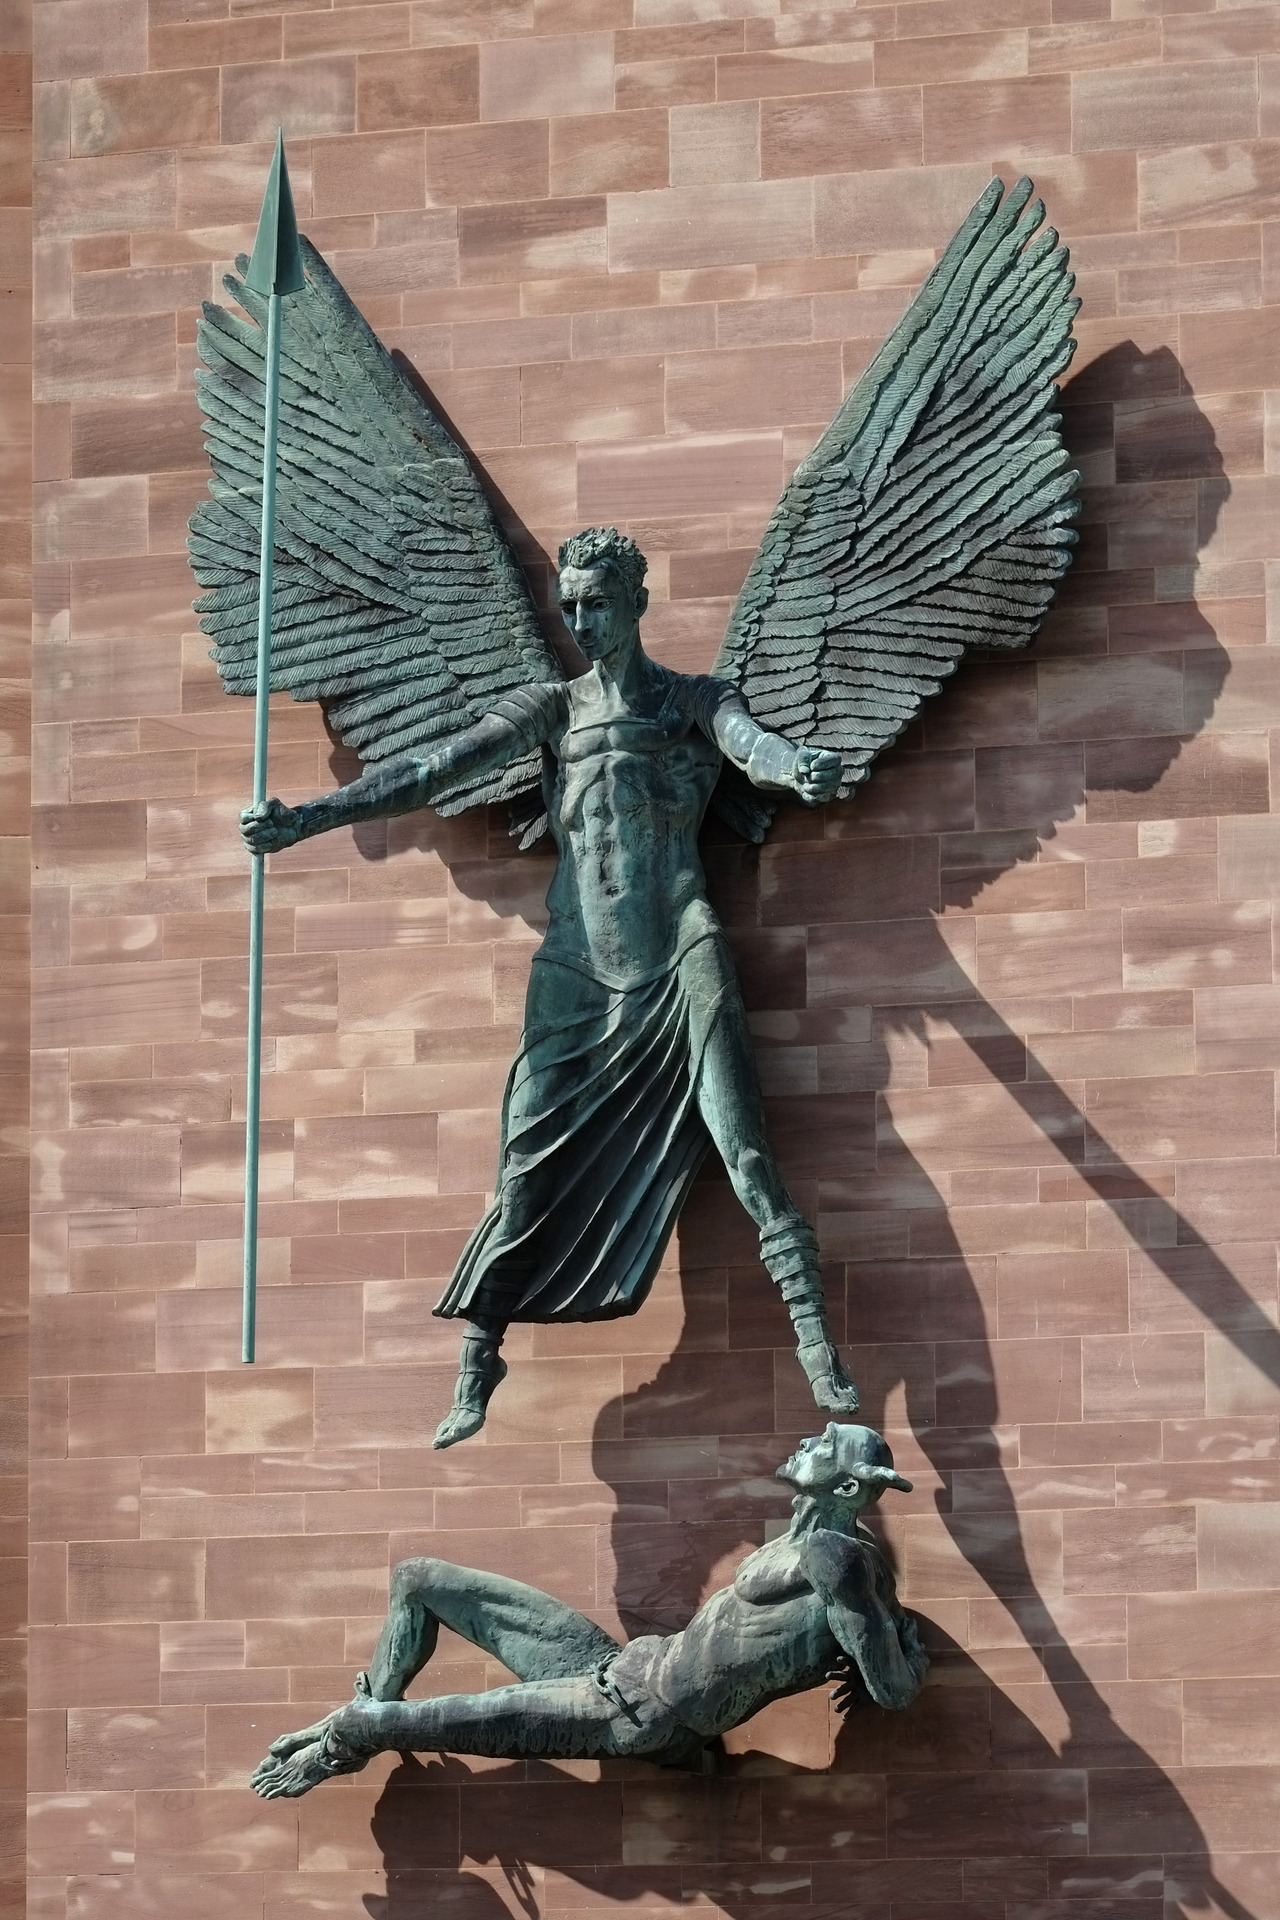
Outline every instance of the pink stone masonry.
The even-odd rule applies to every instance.
[[[0,38],[0,539],[3,1012],[4,1354],[0,1361],[0,1908],[20,1913],[21,1622],[30,1617],[30,1920],[657,1920],[689,1909],[739,1920],[1280,1920],[1280,1417],[1276,747],[1280,708],[1280,36],[1275,9],[1169,0],[749,0],[402,0],[37,0],[33,254],[25,230],[24,39],[16,0]],[[541,595],[556,543],[582,523],[617,520],[651,555],[650,648],[675,667],[705,669],[777,494],[991,175],[1033,174],[1073,255],[1084,303],[1065,419],[1087,489],[1079,560],[1032,656],[969,666],[847,807],[786,813],[760,853],[708,832],[707,867],[743,974],[784,1168],[818,1225],[839,1332],[915,1494],[885,1505],[884,1530],[935,1657],[931,1682],[910,1714],[837,1720],[821,1692],[773,1708],[732,1738],[721,1774],[703,1781],[630,1765],[383,1761],[298,1803],[258,1803],[244,1783],[270,1739],[343,1699],[369,1650],[394,1560],[425,1551],[519,1575],[631,1633],[676,1625],[787,1512],[772,1467],[816,1419],[744,1217],[709,1169],[643,1313],[597,1327],[516,1330],[511,1374],[480,1440],[433,1455],[458,1337],[429,1311],[493,1180],[498,1109],[550,866],[512,852],[502,817],[412,818],[307,844],[271,863],[260,1364],[237,1362],[247,871],[233,827],[250,782],[251,708],[224,698],[191,614],[184,525],[206,482],[191,381],[196,313],[251,236],[276,125],[283,123],[301,222],[386,342],[406,355],[490,477]],[[30,1594],[21,1592],[24,1068],[26,542],[35,540]],[[271,787],[294,801],[351,776],[312,707],[274,707]],[[423,1681],[439,1691],[494,1685],[501,1673],[452,1639]],[[35,260],[36,485],[24,466],[29,261]]]

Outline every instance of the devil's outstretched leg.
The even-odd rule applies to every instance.
[[[585,1616],[541,1591],[505,1577],[430,1557],[401,1562],[392,1572],[389,1610],[367,1673],[358,1674],[352,1715],[344,1708],[311,1726],[277,1739],[252,1781],[268,1797],[304,1792],[324,1778],[362,1767],[373,1752],[414,1744],[389,1737],[366,1751],[362,1742],[400,1727],[394,1717],[372,1718],[362,1710],[401,1701],[405,1690],[433,1657],[442,1624],[531,1684],[590,1678],[618,1648],[618,1642]],[[448,1697],[454,1701],[494,1698],[489,1695]],[[487,1708],[476,1724],[494,1725]],[[488,1748],[450,1747],[452,1751],[484,1752]],[[436,1702],[414,1702],[412,1707],[436,1709]],[[462,1722],[448,1722],[452,1734]]]

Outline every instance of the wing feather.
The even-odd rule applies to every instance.
[[[904,316],[785,491],[742,588],[713,672],[738,686],[758,722],[795,740],[837,748],[845,761],[840,792],[846,796],[972,646],[1019,647],[1030,641],[1071,558],[1079,481],[1062,449],[1055,383],[1069,361],[1075,301],[1067,256],[1025,178],[1008,195],[998,180],[983,194]]]
[[[445,740],[480,719],[504,690],[563,677],[538,623],[525,581],[471,466],[454,440],[375,337],[317,251],[302,240],[306,287],[282,302],[276,542],[271,684],[301,700],[322,700],[340,737],[370,763],[410,754]],[[251,694],[255,680],[267,303],[233,276],[224,283],[249,319],[208,303],[197,333],[203,366],[195,375],[214,475],[190,526],[190,564],[205,594],[196,605],[227,692]],[[440,812],[518,795],[526,825],[536,819],[540,764],[532,755],[484,777],[457,783],[436,802]]]

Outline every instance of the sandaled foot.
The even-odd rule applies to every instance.
[[[797,1348],[797,1357],[808,1378],[815,1403],[820,1409],[840,1413],[855,1413],[859,1407],[859,1397],[856,1387],[845,1372],[833,1343],[823,1342]]]
[[[464,1347],[464,1360],[456,1383],[453,1407],[438,1428],[432,1444],[435,1449],[447,1448],[473,1435],[484,1425],[489,1399],[507,1374],[506,1364],[496,1352],[475,1359],[468,1353],[469,1341]]]
[[[250,1779],[250,1787],[262,1798],[299,1797],[330,1778],[362,1770],[377,1748],[366,1749],[351,1715],[359,1710],[353,1705],[342,1708],[311,1728],[276,1741]]]

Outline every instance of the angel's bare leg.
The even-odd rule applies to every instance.
[[[744,1006],[728,957],[720,952],[718,943],[705,942],[689,957],[699,974],[691,998],[695,1009],[710,1011],[709,1025],[694,1041],[702,1043],[698,1063],[697,1097],[700,1110],[740,1202],[759,1227],[761,1258],[787,1305],[797,1339],[797,1354],[819,1407],[836,1413],[857,1410],[858,1392],[843,1369],[827,1318],[816,1234],[790,1195],[768,1141],[756,1064]]]
[[[619,1644],[587,1617],[542,1592],[505,1577],[431,1558],[400,1562],[391,1575],[389,1610],[367,1674],[357,1675],[354,1703],[402,1701],[405,1689],[432,1658],[442,1624],[504,1665],[523,1682],[590,1677]],[[298,1793],[337,1773],[354,1770],[380,1747],[372,1747],[360,1758],[356,1731],[364,1724],[358,1714],[344,1740],[338,1714],[275,1741],[253,1778],[256,1791]],[[301,1754],[308,1756],[301,1770],[285,1765]],[[295,1784],[309,1768],[305,1786]]]

